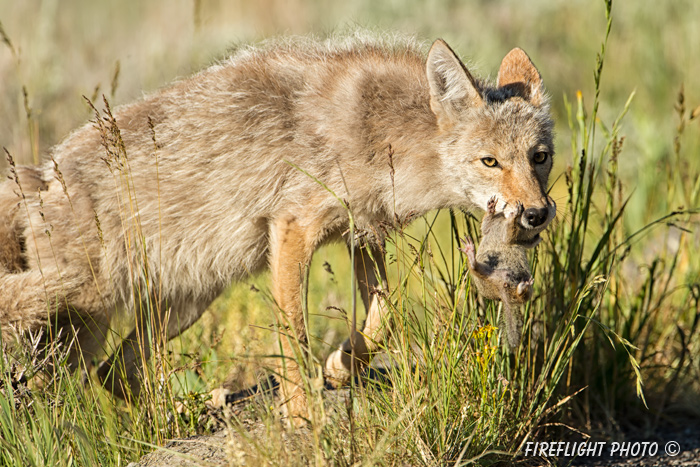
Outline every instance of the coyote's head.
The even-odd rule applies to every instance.
[[[547,193],[548,178],[552,167],[553,148],[553,124],[540,74],[524,51],[517,48],[508,53],[501,63],[496,87],[474,79],[465,66],[443,40],[437,40],[432,46],[427,59],[427,75],[430,88],[430,105],[437,118],[439,130],[440,150],[445,180],[465,203],[485,210],[489,199],[494,196],[498,198],[501,209],[508,213],[515,212],[518,200],[525,206],[519,222],[535,238],[556,215],[556,205]]]

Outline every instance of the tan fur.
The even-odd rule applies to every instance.
[[[481,226],[482,236],[478,251],[475,256],[475,248],[471,239],[465,239],[463,251],[467,257],[473,281],[482,296],[489,299],[500,300],[504,303],[501,326],[505,328],[506,341],[511,350],[515,349],[521,341],[522,317],[518,307],[531,299],[533,280],[525,251],[525,247],[533,247],[539,241],[522,235],[522,228],[518,221],[524,207],[518,202],[516,212],[510,215],[495,212],[496,199],[492,198],[489,202]]]
[[[240,50],[229,59],[115,111],[116,127],[101,118],[102,136],[93,122],[82,127],[51,151],[58,169],[50,161],[41,169],[42,191],[26,192],[29,216],[17,209],[2,217],[3,239],[13,245],[0,258],[8,271],[0,273],[0,325],[5,338],[11,325],[27,331],[45,322],[49,314],[75,326],[87,362],[102,349],[113,311],[138,311],[145,292],[158,299],[168,337],[176,335],[195,321],[228,284],[270,265],[273,272],[273,294],[286,318],[279,323],[301,346],[283,337],[287,381],[282,390],[292,416],[306,416],[297,360],[306,343],[299,285],[315,249],[324,242],[339,239],[348,226],[348,214],[336,195],[350,206],[358,230],[377,231],[376,226],[442,208],[486,208],[487,198],[496,192],[506,211],[514,212],[516,199],[543,214],[535,225],[522,218],[532,238],[554,218],[555,206],[545,193],[553,151],[551,118],[537,69],[519,53],[508,55],[501,66],[508,83],[499,87],[474,78],[443,40],[434,43],[426,60],[420,46],[407,39],[374,38],[358,35],[321,42],[308,39],[277,41]],[[384,267],[366,267],[369,256],[380,257],[382,238],[359,249],[357,269],[368,317],[364,333],[353,335],[359,360],[365,363],[383,333],[384,307],[373,289],[386,288]],[[112,379],[117,355],[125,364],[126,382],[137,391],[136,365],[149,352],[133,344],[142,330],[138,327],[98,372],[117,393],[121,386]],[[348,342],[329,358],[328,375],[340,381],[349,375]],[[0,187],[2,206],[17,205],[13,181]],[[540,150],[550,155],[545,164],[535,164],[531,158]],[[498,168],[485,167],[482,159],[489,154],[499,159]],[[391,146],[395,173],[391,175],[388,153]]]
[[[24,261],[22,257],[24,246],[24,239],[20,222],[20,211],[24,208],[22,200],[22,193],[35,193],[39,190],[45,190],[47,186],[41,178],[41,172],[35,167],[15,167],[13,159],[8,154],[8,162],[10,162],[10,174],[8,178],[13,182],[0,183],[0,239],[4,239],[0,243],[0,272],[18,272],[24,268]]]

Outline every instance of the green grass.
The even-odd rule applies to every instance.
[[[489,464],[512,457],[524,441],[564,436],[575,430],[610,437],[641,418],[648,429],[697,403],[700,299],[699,236],[700,182],[699,76],[700,18],[697,2],[683,1],[664,6],[642,1],[616,3],[609,18],[604,2],[528,3],[527,10],[516,2],[464,6],[449,2],[357,2],[343,8],[299,1],[267,9],[182,1],[177,8],[154,2],[123,7],[121,2],[41,3],[36,28],[22,28],[19,21],[38,5],[0,0],[4,47],[0,49],[0,121],[0,141],[19,161],[29,164],[91,114],[80,97],[105,93],[113,103],[133,100],[142,89],[153,89],[206,64],[232,40],[253,39],[276,33],[316,31],[354,19],[365,25],[417,32],[427,38],[443,36],[461,52],[487,62],[482,67],[491,71],[509,48],[518,44],[531,54],[549,87],[558,124],[558,156],[552,179],[559,215],[532,257],[536,294],[525,310],[524,342],[513,356],[501,347],[497,303],[479,304],[456,239],[478,233],[478,220],[462,212],[432,213],[390,236],[387,251],[393,329],[382,358],[391,364],[387,380],[353,387],[353,397],[343,413],[328,412],[319,403],[318,377],[307,382],[316,422],[301,449],[293,450],[280,441],[287,435],[270,400],[251,409],[262,423],[265,436],[235,441],[248,463],[383,464]],[[278,347],[267,273],[232,286],[211,307],[197,325],[169,343],[158,346],[147,371],[147,397],[138,404],[110,399],[93,378],[65,370],[65,348],[41,352],[29,341],[11,352],[3,350],[0,361],[0,465],[124,465],[170,439],[208,430],[205,392],[225,382],[237,389],[254,384],[271,366]],[[312,357],[306,364],[316,376],[325,355],[348,335],[347,317],[352,311],[351,269],[345,246],[331,244],[317,252],[310,270],[309,307]],[[234,417],[229,426],[245,435],[244,422]],[[46,354],[52,360],[48,377],[41,374]],[[178,415],[177,405],[186,404],[190,415]]]

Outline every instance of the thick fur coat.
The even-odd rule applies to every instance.
[[[294,338],[304,345],[301,282],[314,250],[322,243],[341,238],[348,228],[348,207],[358,228],[378,234],[359,249],[357,268],[362,297],[369,312],[363,335],[358,333],[328,360],[328,374],[342,380],[349,372],[348,344],[354,341],[359,361],[365,361],[381,335],[383,307],[373,289],[386,287],[380,256],[382,239],[377,226],[443,208],[484,208],[493,194],[501,201],[500,210],[514,211],[516,199],[526,206],[520,221],[532,239],[553,219],[556,207],[545,191],[553,154],[552,122],[540,75],[524,51],[515,48],[503,60],[496,85],[475,79],[444,41],[435,41],[427,56],[413,40],[368,38],[362,35],[320,42],[309,39],[278,41],[239,50],[231,58],[130,104],[99,115],[52,150],[48,161],[39,169],[16,167],[0,189],[0,235],[5,245],[0,251],[0,323],[3,338],[53,322],[76,331],[85,361],[101,353],[113,314],[120,310],[139,312],[146,293],[157,302],[169,338],[193,324],[228,284],[269,266],[272,270],[273,295]],[[282,386],[291,415],[304,417],[306,408],[297,364],[285,365],[289,383]],[[143,356],[138,348],[125,346],[116,352],[125,363],[126,381],[137,390],[134,365]],[[99,370],[103,379],[111,381],[113,355]],[[286,340],[285,355],[295,356],[294,344]],[[370,256],[380,260],[377,268],[365,265]],[[135,341],[136,331],[125,342]]]

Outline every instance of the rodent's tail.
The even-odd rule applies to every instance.
[[[523,322],[523,318],[518,306],[510,303],[507,297],[503,296],[502,301],[503,305],[501,322],[503,327],[505,327],[505,334],[509,349],[512,353],[517,348],[521,341]]]

